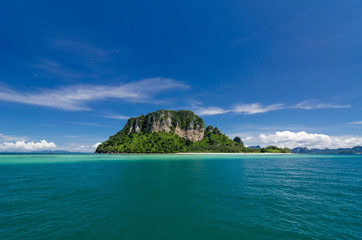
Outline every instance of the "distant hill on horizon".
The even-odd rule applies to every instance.
[[[329,148],[322,149],[312,148],[314,149],[309,149],[305,147],[299,147],[292,149],[291,150],[292,153],[307,154],[362,154],[362,146],[356,146],[351,148],[346,148],[328,149]]]

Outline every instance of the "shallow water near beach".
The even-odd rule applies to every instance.
[[[0,154],[0,239],[209,239],[362,239],[362,156],[354,155],[175,155],[159,155],[117,154],[111,155],[78,154]]]

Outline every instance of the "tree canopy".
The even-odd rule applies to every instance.
[[[244,146],[243,142],[239,136],[236,136],[233,140],[233,141],[242,145],[243,146]]]

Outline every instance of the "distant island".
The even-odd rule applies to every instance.
[[[322,149],[312,148],[314,149],[309,149],[305,147],[300,147],[294,148],[290,151],[293,153],[304,154],[362,154],[362,146],[356,146],[352,148],[346,148],[328,149],[329,148]]]
[[[130,118],[125,125],[123,129],[98,146],[95,152],[98,153],[290,153],[289,148],[281,148],[274,146],[270,146],[263,148],[246,148],[243,143],[240,137],[235,137],[233,141],[224,134],[216,127],[209,126],[205,128],[204,122],[201,118],[191,111],[182,110],[178,111],[166,110],[159,110],[154,112],[134,118]]]

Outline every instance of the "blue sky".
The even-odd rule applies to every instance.
[[[351,147],[362,143],[362,1],[325,1],[103,1],[2,1],[0,5],[0,114],[0,151],[17,151],[51,149],[60,149],[76,151],[94,151],[94,145],[105,140],[123,127],[128,117],[136,116],[160,109],[190,109],[203,117],[207,125],[217,126],[230,137],[239,135],[247,145],[265,145],[321,147]]]

